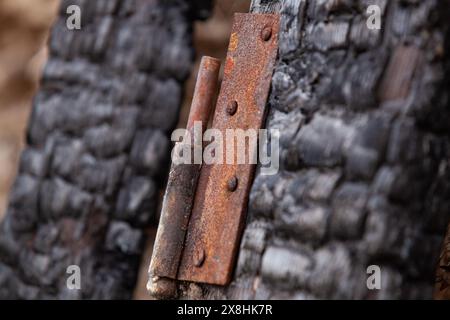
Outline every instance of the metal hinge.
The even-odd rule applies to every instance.
[[[162,208],[160,221],[149,271],[150,278],[148,288],[152,295],[163,297],[175,296],[177,280],[223,285],[228,284],[231,279],[246,215],[248,198],[255,168],[254,164],[172,164]],[[235,14],[224,70],[224,75],[213,118],[212,128],[220,130],[225,135],[225,129],[259,129],[263,126],[266,113],[266,106],[278,45],[279,16],[275,14]],[[203,57],[198,76],[187,127],[188,131],[194,134],[194,122],[201,121],[206,127],[214,102],[214,98],[217,87],[220,61],[210,57]],[[201,143],[193,143],[190,148],[202,148]]]

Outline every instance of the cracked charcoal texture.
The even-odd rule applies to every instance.
[[[168,166],[170,151],[170,133],[177,121],[183,85],[190,72],[194,56],[191,36],[193,19],[206,17],[209,11],[208,1],[73,0],[62,1],[60,12],[49,41],[50,58],[45,68],[40,90],[35,99],[27,137],[27,146],[22,155],[19,172],[12,190],[8,210],[0,231],[0,298],[13,299],[98,299],[131,298],[135,285],[145,237],[145,229],[155,218],[158,191],[163,185]],[[82,31],[69,31],[65,25],[67,16],[64,9],[72,4],[80,5],[82,14]],[[68,290],[66,286],[66,268],[73,263],[81,267],[82,290]]]
[[[257,172],[250,196],[248,220],[242,239],[237,265],[231,284],[226,289],[209,285],[185,284],[180,286],[181,296],[191,298],[276,299],[431,299],[433,295],[436,269],[450,268],[450,236],[439,264],[439,254],[450,216],[450,149],[449,70],[450,64],[449,39],[450,3],[442,0],[417,1],[407,0],[322,0],[285,0],[281,1],[253,0],[252,12],[280,12],[282,20],[280,33],[279,58],[273,76],[267,128],[281,128],[281,163],[278,175],[264,176]],[[382,30],[369,30],[365,24],[367,17],[366,8],[373,4],[379,5],[382,11]],[[381,290],[368,290],[366,268],[373,263],[381,267]],[[444,295],[450,276],[444,273],[439,277],[443,285],[440,294]]]

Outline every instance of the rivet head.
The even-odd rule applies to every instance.
[[[237,110],[238,106],[238,105],[237,101],[234,100],[232,101],[227,105],[226,110],[228,114],[229,115],[231,116],[235,114]]]
[[[206,255],[204,249],[202,248],[197,248],[194,253],[194,265],[197,267],[201,267],[203,264],[205,260]]]
[[[261,32],[261,38],[263,41],[267,41],[270,40],[270,39],[272,35],[272,28],[268,26],[266,26],[266,28],[265,26]]]
[[[238,184],[238,180],[236,176],[234,176],[228,180],[227,184],[227,188],[230,192],[234,192],[237,188]]]

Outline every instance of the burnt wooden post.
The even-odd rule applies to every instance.
[[[448,29],[450,10],[448,1],[360,0],[354,1],[254,0],[251,12],[280,12],[279,58],[273,79],[267,128],[281,128],[281,169],[274,177],[256,174],[249,200],[249,217],[240,247],[240,254],[231,284],[225,288],[183,283],[181,293],[190,298],[432,298],[436,268],[440,271],[435,295],[448,298],[448,244],[438,260],[449,216],[450,181],[449,122],[449,75]],[[0,232],[0,297],[38,298],[49,297],[129,297],[136,273],[143,227],[150,220],[160,170],[167,161],[168,134],[175,123],[182,83],[191,63],[189,23],[193,10],[184,2],[148,4],[135,10],[134,1],[83,1],[88,24],[82,33],[67,33],[62,16],[54,30],[50,44],[51,56],[30,124],[28,144],[12,195],[8,213]],[[68,292],[64,283],[65,267],[70,264],[80,264],[89,285],[80,291]],[[371,264],[381,267],[382,282],[380,290],[367,290],[367,270]],[[381,30],[367,29],[367,7],[374,4],[381,8]],[[162,41],[170,30],[172,42]]]
[[[159,192],[168,171],[170,148],[170,134],[177,122],[184,82],[189,75],[193,60],[192,35],[192,19],[208,14],[208,1],[163,1],[99,0],[91,1],[71,0],[62,2],[59,16],[53,28],[49,43],[50,57],[44,71],[41,87],[35,99],[28,130],[27,145],[22,155],[20,170],[13,188],[7,214],[0,228],[0,298],[42,299],[47,298],[95,298],[100,299],[131,298],[135,285],[147,227],[154,221]],[[68,30],[66,26],[66,8],[74,4],[81,7],[81,30]],[[66,285],[67,269],[71,265],[79,265],[81,273],[81,290],[69,290]]]
[[[312,298],[367,299],[432,298],[439,253],[450,215],[449,110],[449,69],[448,34],[450,7],[449,1],[305,1],[276,1],[254,0],[250,11],[264,13],[277,12],[281,13],[281,29],[279,35],[279,60],[273,77],[267,128],[279,128],[281,135],[281,166],[278,174],[271,176],[256,175],[249,200],[249,218],[240,247],[240,254],[232,283],[226,288],[194,284],[184,285],[181,291],[189,298]],[[366,285],[369,265],[378,265],[381,269],[381,290],[369,290]],[[378,5],[381,11],[381,30],[371,30],[367,27],[368,5]],[[448,270],[448,250],[439,267]],[[445,273],[441,280],[449,281]]]

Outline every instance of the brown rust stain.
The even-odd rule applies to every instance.
[[[236,32],[233,32],[230,37],[230,41],[228,49],[229,52],[231,52],[235,51],[238,45],[239,40],[238,35]]]
[[[224,75],[229,75],[232,71],[234,67],[234,59],[231,57],[227,57],[225,62],[224,71]]]
[[[197,282],[224,285],[230,281],[236,258],[246,214],[249,193],[255,168],[254,164],[217,164],[213,165],[203,165],[198,182],[195,198],[177,279]],[[221,130],[225,137],[225,129],[260,129],[263,125],[266,112],[266,103],[270,87],[271,78],[277,53],[278,43],[279,15],[249,14],[236,14],[233,26],[231,39],[225,67],[224,77],[217,104],[212,127]],[[231,100],[236,100],[239,106],[236,113],[230,117],[226,110],[227,106]],[[269,26],[273,28],[272,37],[267,41],[262,40],[260,35],[263,28]],[[238,180],[236,191],[230,191],[226,184],[235,175]],[[200,250],[205,253],[201,265],[196,264],[194,258]]]

